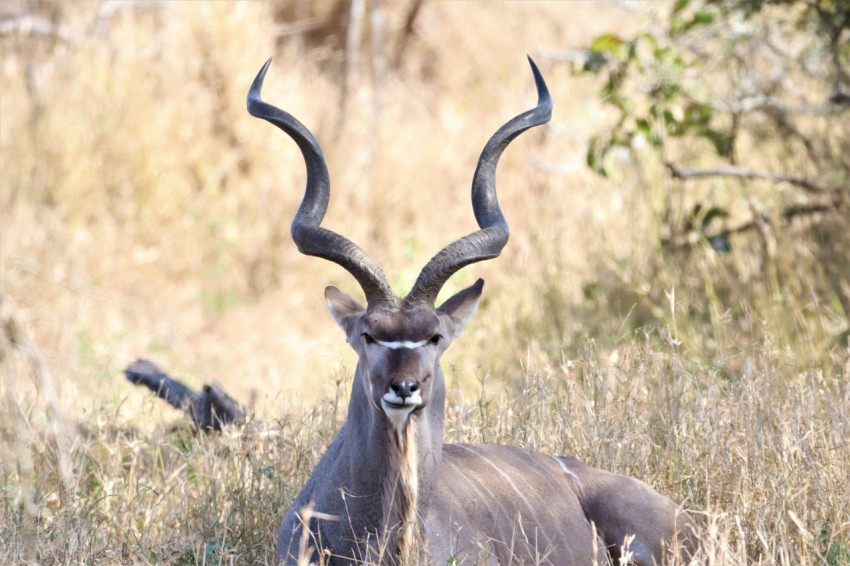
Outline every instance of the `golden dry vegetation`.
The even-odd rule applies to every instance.
[[[446,287],[444,297],[483,275],[486,295],[465,335],[443,359],[450,389],[447,434],[450,440],[498,441],[579,457],[596,466],[639,477],[691,510],[703,527],[699,564],[846,564],[850,562],[850,400],[847,316],[833,297],[819,293],[817,259],[793,233],[781,234],[775,269],[795,274],[781,301],[756,245],[725,256],[697,247],[687,261],[666,264],[659,248],[658,201],[671,189],[662,169],[604,180],[585,168],[587,139],[613,122],[592,79],[575,77],[556,55],[581,48],[602,32],[632,33],[660,19],[669,2],[426,2],[409,37],[403,30],[412,3],[386,0],[382,27],[368,16],[345,75],[344,3],[302,2],[8,2],[0,5],[0,17],[29,11],[57,26],[45,36],[32,27],[0,36],[0,323],[0,563],[274,563],[274,530],[345,415],[347,378],[356,361],[322,302],[322,288],[331,283],[353,293],[357,284],[337,266],[298,254],[288,234],[306,176],[301,156],[286,135],[246,114],[244,100],[250,81],[268,56],[275,56],[264,89],[264,98],[298,116],[321,140],[331,172],[332,198],[325,225],[351,238],[377,259],[398,291],[404,293],[433,252],[474,228],[468,188],[478,154],[494,128],[535,102],[526,52],[538,60],[554,96],[553,123],[522,137],[504,154],[498,176],[501,203],[511,227],[511,239],[501,258],[464,269]],[[263,424],[209,436],[192,434],[178,414],[127,383],[121,369],[138,356],[150,357],[194,386],[211,380],[252,405]],[[780,154],[761,142],[743,150],[769,163]],[[721,184],[710,190],[735,191],[735,184]]]

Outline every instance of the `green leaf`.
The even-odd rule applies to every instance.
[[[693,205],[691,212],[691,219],[694,220],[698,218],[702,209],[702,202],[698,202]]]
[[[605,178],[609,176],[606,165],[606,158],[612,146],[610,139],[604,143],[601,143],[599,138],[592,138],[586,156],[586,163],[591,170]]]
[[[716,18],[716,14],[714,12],[707,10],[703,10],[696,13],[692,20],[693,25],[706,25],[714,22]]]
[[[713,206],[707,210],[703,217],[702,222],[702,228],[704,232],[706,228],[707,229],[712,220],[716,218],[725,218],[729,216],[728,210],[717,206]]]
[[[625,53],[624,46],[625,42],[614,34],[609,33],[598,36],[594,39],[590,46],[591,53],[608,53],[621,59]]]
[[[676,14],[684,9],[689,5],[690,1],[691,0],[676,0],[671,13]]]
[[[671,26],[671,35],[675,35],[683,33],[696,27],[710,24],[714,22],[716,18],[716,14],[712,11],[706,10],[701,10],[688,20],[680,20],[676,18],[675,24]],[[673,27],[677,28],[674,31]]]
[[[607,65],[609,61],[605,54],[599,52],[591,51],[585,60],[582,69],[583,72],[594,73],[598,71]]]
[[[706,125],[710,121],[714,114],[714,108],[707,104],[692,103],[687,106],[685,120],[690,125]]]
[[[700,135],[710,141],[718,155],[724,157],[730,157],[733,146],[733,140],[732,135],[706,127],[700,131]]]
[[[834,542],[828,549],[825,559],[829,566],[837,566],[850,564],[850,543],[846,542]]]

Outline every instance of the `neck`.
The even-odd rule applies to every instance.
[[[418,524],[420,483],[419,478],[419,470],[420,466],[417,442],[418,436],[417,427],[410,420],[401,432],[394,430],[392,434],[392,453],[389,472],[383,480],[382,505],[384,518],[383,531],[386,535],[387,552],[392,556],[406,557],[414,555],[418,546],[420,528]]]
[[[421,535],[421,520],[426,514],[441,458],[442,451],[444,394],[441,387],[435,387],[439,392],[425,408],[411,414],[405,424],[399,431],[386,416],[365,397],[365,389],[360,382],[361,376],[358,370],[352,389],[347,428],[361,432],[347,437],[349,467],[351,480],[350,491],[357,502],[356,509],[349,510],[355,537],[362,539],[364,532],[378,534],[372,549],[384,557],[384,562],[396,563],[397,557],[416,557]],[[442,373],[438,381],[442,385]]]

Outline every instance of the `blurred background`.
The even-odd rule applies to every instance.
[[[25,411],[52,403],[73,419],[109,403],[122,419],[136,420],[145,396],[125,382],[120,371],[137,356],[149,357],[194,386],[212,380],[265,415],[279,415],[284,404],[317,400],[353,371],[355,358],[323,305],[323,287],[330,283],[361,297],[353,278],[333,264],[298,254],[288,232],[306,180],[302,157],[286,135],[245,112],[246,89],[265,59],[274,56],[263,97],[300,118],[320,139],[330,168],[333,195],[324,225],[353,239],[381,264],[398,293],[405,294],[421,268],[442,246],[476,228],[468,197],[471,176],[484,142],[503,122],[536,102],[526,53],[540,65],[554,97],[553,121],[518,138],[502,158],[498,176],[499,194],[512,237],[501,258],[464,269],[445,287],[444,297],[484,276],[485,300],[463,338],[446,356],[450,386],[473,386],[486,375],[496,384],[520,376],[525,366],[571,358],[590,339],[607,358],[639,331],[733,378],[742,371],[739,341],[773,340],[791,365],[834,371],[836,357],[846,359],[850,282],[848,211],[848,7],[835,1],[445,2],[418,0],[227,2],[66,2],[11,0],[0,4],[0,172],[0,284],[4,322],[4,386]]]
[[[468,194],[476,159],[492,132],[537,101],[526,54],[540,66],[554,98],[553,120],[515,140],[502,157],[496,183],[512,236],[500,258],[464,268],[444,287],[443,298],[484,276],[487,282],[478,312],[442,362],[448,381],[447,440],[513,443],[641,478],[691,511],[703,527],[697,564],[850,564],[850,450],[850,119],[850,3],[842,0],[714,0],[514,2],[421,0],[119,1],[6,0],[0,3],[0,563],[275,563],[273,539],[282,515],[341,424],[355,357],[323,304],[323,288],[330,283],[361,298],[352,276],[334,264],[298,254],[288,232],[305,184],[305,166],[295,144],[275,127],[247,115],[244,97],[265,59],[273,57],[262,95],[306,123],[322,144],[331,174],[331,201],[324,225],[354,240],[380,263],[398,294],[406,294],[423,265],[446,244],[476,229]],[[195,435],[182,415],[126,381],[121,370],[138,357],[148,357],[193,387],[212,381],[254,410],[264,424]]]

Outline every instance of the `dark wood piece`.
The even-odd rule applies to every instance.
[[[200,429],[206,431],[220,431],[224,425],[245,421],[246,411],[240,404],[215,384],[205,384],[199,394],[184,384],[172,378],[151,361],[143,359],[137,359],[124,370],[126,378],[134,384],[146,387],[173,406],[188,413],[195,425]]]

